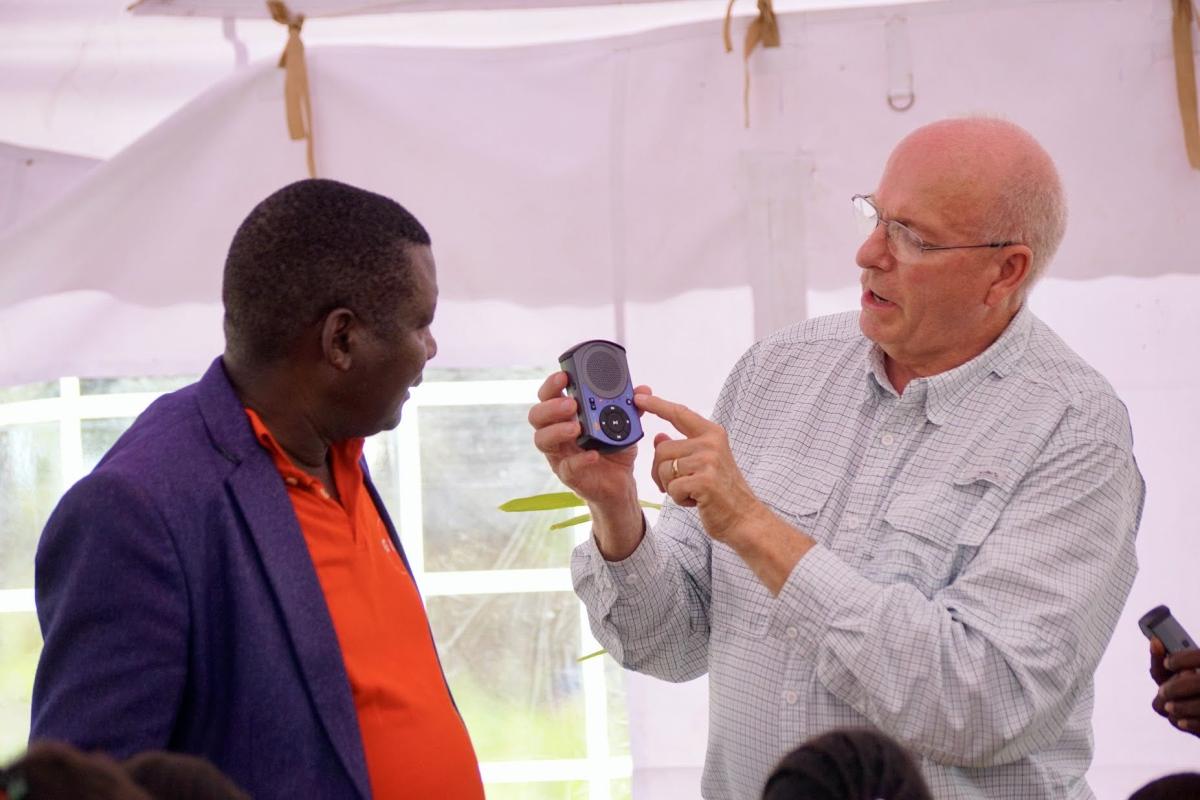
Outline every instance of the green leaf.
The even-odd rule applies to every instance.
[[[550,526],[550,530],[554,531],[563,529],[572,526],[591,520],[591,514],[583,514],[561,521]]]
[[[500,510],[508,512],[518,512],[552,510],[583,506],[585,502],[573,492],[557,492],[513,499],[499,506]]]
[[[601,656],[607,653],[607,649],[602,649],[577,658],[577,663],[581,663],[585,661],[596,657]]]

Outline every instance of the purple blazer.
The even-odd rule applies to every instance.
[[[152,403],[93,470],[66,493],[48,521],[36,553],[35,601],[45,643],[34,684],[31,739],[58,739],[123,758],[147,749],[167,749],[206,757],[258,799],[309,797],[329,799],[371,797],[355,706],[331,618],[292,505],[269,454],[259,445],[219,357],[200,381]],[[404,556],[394,528],[368,476],[367,485],[396,548]]]

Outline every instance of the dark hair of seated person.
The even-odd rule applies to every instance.
[[[124,762],[124,770],[156,800],[250,800],[249,795],[240,790],[232,781],[213,765],[204,759],[188,755],[159,751],[149,751],[137,755]]]
[[[116,763],[104,756],[84,753],[68,745],[55,742],[43,741],[32,744],[25,754],[0,772],[0,797],[9,800],[154,800],[151,796],[138,786]]]
[[[1195,800],[1200,797],[1200,772],[1171,774],[1155,780],[1136,791],[1128,800]]]
[[[931,800],[932,796],[913,758],[894,740],[876,731],[864,729],[844,729],[833,731],[813,738],[784,757],[767,780],[762,800]]]

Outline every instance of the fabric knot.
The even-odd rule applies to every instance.
[[[758,15],[747,28],[744,44],[743,55],[744,82],[743,89],[744,125],[748,129],[750,124],[749,101],[750,76],[749,69],[749,60],[753,52],[760,44],[764,47],[779,47],[781,43],[778,21],[774,10],[772,0],[758,0]],[[730,31],[733,5],[736,0],[729,0],[723,27],[723,40],[726,53],[732,52],[733,48]]]
[[[313,178],[317,177],[314,152],[311,101],[304,47],[300,34],[305,18],[304,14],[293,14],[281,0],[267,0],[267,6],[273,20],[288,27],[288,39],[277,66],[285,70],[285,106],[289,135],[292,140],[306,139],[306,153],[309,176]]]

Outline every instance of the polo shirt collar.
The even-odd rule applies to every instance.
[[[259,443],[270,455],[284,481],[290,485],[299,485],[316,488],[321,485],[319,480],[295,465],[293,461],[256,412],[248,406],[244,410],[251,423],[255,436]],[[353,438],[331,444],[330,452],[335,473],[346,468],[353,469],[362,456],[365,443],[364,438]]]

